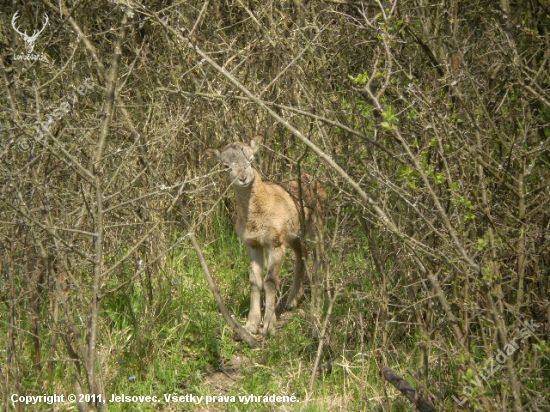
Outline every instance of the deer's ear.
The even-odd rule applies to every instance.
[[[250,147],[252,150],[253,154],[257,153],[260,148],[261,142],[263,141],[263,137],[258,135],[259,136],[255,136],[254,140],[251,140],[250,143]]]
[[[207,148],[203,153],[207,156],[211,157],[213,156],[215,157],[219,160],[221,160],[221,154],[219,150],[214,148]]]

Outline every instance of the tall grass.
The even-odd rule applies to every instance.
[[[181,248],[170,255],[164,273],[160,274],[154,287],[154,305],[148,308],[141,285],[138,281],[121,295],[111,297],[104,304],[105,367],[106,392],[118,394],[169,394],[205,396],[222,394],[236,397],[236,403],[202,405],[178,404],[162,404],[163,410],[273,410],[275,405],[268,403],[239,403],[238,395],[294,395],[301,402],[278,405],[284,410],[364,410],[371,395],[366,388],[379,388],[373,341],[367,344],[360,337],[357,308],[369,312],[363,303],[350,309],[349,302],[354,294],[346,290],[345,283],[356,292],[360,283],[365,293],[371,288],[370,282],[360,282],[356,273],[368,271],[368,256],[365,249],[345,255],[333,277],[343,291],[336,304],[314,393],[307,392],[318,343],[315,321],[307,316],[307,298],[298,309],[285,315],[283,325],[276,336],[265,341],[263,350],[251,350],[235,340],[219,313],[208,288],[197,259],[192,250]],[[226,216],[215,214],[208,232],[217,234],[213,241],[204,242],[204,251],[227,305],[233,313],[244,321],[248,311],[248,257]],[[226,369],[235,357],[245,359],[237,375],[219,385],[208,383],[207,375]],[[293,267],[289,257],[281,273],[281,283],[288,288]],[[127,410],[126,404],[110,404],[111,410]],[[140,410],[157,410],[155,405],[142,404]],[[213,238],[209,233],[203,233],[204,237]]]
[[[157,395],[162,401],[158,404],[109,403],[110,410],[176,411],[187,410],[270,411],[274,409],[300,411],[358,411],[369,410],[390,398],[393,411],[411,411],[411,405],[392,388],[386,387],[379,375],[379,368],[385,363],[401,371],[411,371],[403,376],[417,387],[426,384],[429,390],[448,398],[454,389],[439,382],[453,382],[459,389],[464,382],[454,380],[462,358],[457,354],[440,354],[434,347],[422,352],[428,336],[422,336],[409,320],[413,309],[399,306],[400,294],[407,295],[407,288],[399,288],[399,278],[394,279],[392,292],[386,295],[381,276],[373,271],[368,250],[361,234],[347,227],[346,236],[325,260],[324,270],[329,277],[329,293],[338,293],[326,333],[326,340],[313,392],[309,392],[309,383],[319,341],[319,328],[323,319],[314,319],[310,314],[307,297],[295,311],[285,313],[277,335],[264,341],[262,350],[251,350],[243,343],[236,340],[218,311],[195,254],[184,241],[170,252],[163,270],[156,274],[153,284],[153,300],[149,299],[146,284],[139,278],[117,292],[106,296],[102,304],[99,357],[104,385],[108,398],[112,394],[139,395]],[[249,262],[244,248],[237,237],[230,221],[223,213],[216,213],[202,235],[205,255],[228,307],[242,322],[246,318],[249,304],[248,268]],[[32,335],[22,332],[31,330],[30,308],[21,315],[16,341],[21,345],[20,360],[21,380],[18,384],[20,393],[37,394],[35,358]],[[69,393],[72,386],[71,371],[75,364],[58,359],[52,361],[50,380],[38,391]],[[208,404],[164,403],[163,394],[205,396],[222,395],[235,397],[236,402]],[[293,395],[300,401],[295,403],[240,403],[238,396]],[[289,256],[281,273],[281,284],[288,289],[293,263]],[[422,374],[424,353],[428,355],[433,380],[427,382]],[[50,334],[47,326],[40,330],[42,352],[47,354]],[[134,273],[120,273],[110,280],[114,284]],[[483,351],[474,355],[481,362],[487,357]],[[36,405],[33,410],[48,410],[47,405]],[[74,405],[66,403],[59,410],[70,410]],[[238,369],[232,367],[236,359],[240,360]],[[62,343],[58,343],[58,353],[63,352]],[[122,270],[132,272],[132,264]],[[0,332],[7,328],[5,324],[0,324]],[[326,316],[326,305],[320,316]],[[43,327],[50,322],[45,317]]]

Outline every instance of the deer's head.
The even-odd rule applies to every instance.
[[[216,156],[227,172],[230,180],[235,187],[247,187],[254,181],[255,175],[252,164],[254,160],[254,154],[259,150],[259,145],[256,141],[252,140],[249,145],[239,142],[235,142],[228,145],[220,151],[217,149],[209,149],[208,153]]]

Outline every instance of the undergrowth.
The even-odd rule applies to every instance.
[[[349,282],[351,288],[357,289],[355,282],[357,270],[369,272],[365,249],[345,257],[339,265],[331,293],[337,290],[340,295],[335,304],[313,392],[309,391],[311,373],[319,342],[318,335],[322,319],[312,320],[308,314],[308,296],[295,311],[284,314],[277,336],[264,340],[262,350],[251,350],[243,343],[236,340],[218,311],[195,254],[191,249],[181,248],[170,256],[164,270],[156,279],[154,303],[149,306],[139,282],[131,286],[125,295],[107,300],[104,304],[106,339],[104,343],[106,393],[132,395],[154,394],[207,396],[233,396],[236,402],[202,404],[180,403],[130,404],[136,410],[239,410],[269,411],[275,409],[302,411],[365,410],[374,396],[370,389],[380,390],[373,342],[366,342],[359,337],[355,308],[348,306],[352,297],[344,283]],[[231,312],[244,322],[248,312],[248,260],[245,250],[232,229],[223,222],[218,224],[223,234],[203,248],[217,283]],[[240,402],[239,396],[294,396],[298,403]],[[235,359],[243,359],[236,376],[231,375],[222,382],[209,382],[208,375],[223,374]],[[290,250],[281,274],[282,294],[291,282],[293,263]],[[110,410],[128,410],[129,404],[110,403]],[[368,282],[363,284],[365,293],[371,287]]]
[[[414,309],[398,304],[411,293],[410,282],[394,278],[391,292],[386,293],[382,276],[373,270],[363,234],[352,229],[330,255],[324,257],[323,273],[330,279],[325,284],[325,304],[318,318],[311,315],[308,293],[297,308],[281,316],[277,336],[263,340],[261,350],[252,350],[236,339],[220,314],[208,286],[196,255],[181,234],[173,235],[179,246],[172,249],[162,269],[154,276],[151,294],[142,275],[136,278],[119,291],[105,296],[102,302],[99,355],[101,378],[108,401],[113,396],[157,396],[159,402],[109,402],[110,411],[209,411],[214,410],[249,411],[369,411],[389,402],[393,412],[413,410],[411,404],[380,377],[380,368],[385,365],[395,370],[416,387],[446,399],[446,407],[452,406],[451,395],[459,396],[466,381],[459,380],[465,359],[462,353],[440,353],[434,345],[428,348],[429,342],[439,340],[437,324],[429,325],[429,335],[423,336],[414,325]],[[220,218],[210,230],[218,236],[202,233],[204,252],[228,308],[241,322],[245,321],[249,307],[248,257],[227,218]],[[42,390],[46,393],[72,393],[72,368],[78,367],[75,362],[55,361],[43,370]],[[21,393],[36,394],[37,373],[33,360],[32,340],[30,335],[24,348],[27,354],[21,367],[27,371],[21,384]],[[337,294],[325,334],[324,345],[312,391],[310,381],[329,301],[333,293]],[[281,274],[282,297],[291,283],[293,264],[290,250]],[[131,265],[126,265],[123,272],[108,280],[113,285],[132,278]],[[481,365],[489,354],[475,350],[479,345],[472,341],[473,360]],[[193,396],[201,402],[165,402],[165,397]],[[264,402],[263,396],[290,396],[295,402]],[[74,410],[74,403],[57,404],[59,410]],[[48,329],[40,330],[43,346],[48,344]],[[215,396],[223,402],[205,402],[207,396]],[[34,410],[48,409],[48,405],[33,405]],[[429,365],[431,379],[424,373]],[[498,375],[491,384],[498,385]],[[426,291],[419,290],[417,299]]]

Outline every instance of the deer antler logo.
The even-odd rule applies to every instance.
[[[35,30],[32,36],[27,35],[26,31],[22,33],[16,26],[16,21],[19,17],[19,10],[13,16],[11,23],[13,28],[18,34],[22,36],[22,37],[25,42],[25,48],[28,55],[33,53],[36,40],[38,37],[44,30],[48,24],[49,19],[46,13],[45,16],[45,21],[43,27],[39,30]]]

